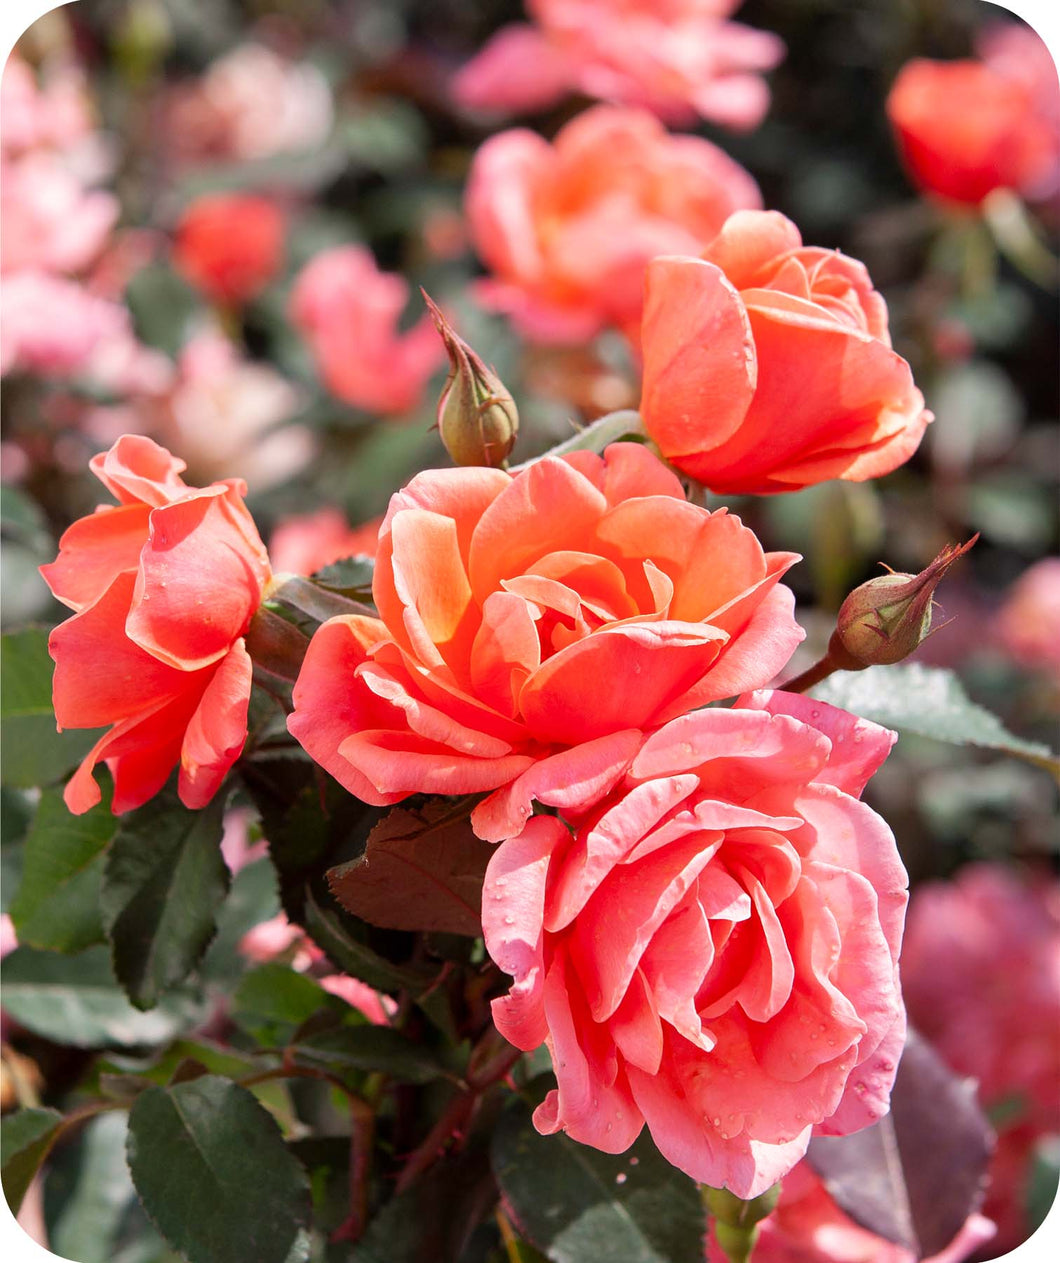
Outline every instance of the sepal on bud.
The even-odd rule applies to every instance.
[[[745,1263],[752,1258],[753,1249],[758,1235],[758,1224],[775,1210],[782,1186],[777,1183],[755,1198],[743,1200],[728,1190],[702,1186],[701,1190],[705,1206],[714,1219],[714,1235],[730,1263]]]
[[[498,376],[456,332],[441,311],[425,291],[421,291],[449,356],[450,370],[438,404],[437,421],[443,443],[456,465],[503,467],[516,439],[518,428],[518,411],[513,398]]]
[[[952,564],[970,549],[978,539],[977,535],[962,546],[946,546],[926,568],[916,575],[892,572],[869,580],[849,594],[839,610],[836,629],[831,638],[828,656],[838,667],[848,670],[859,670],[872,665],[889,665],[901,661],[914,651],[932,631],[933,593]]]

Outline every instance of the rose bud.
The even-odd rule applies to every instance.
[[[841,606],[829,648],[829,655],[847,670],[859,670],[869,666],[895,664],[910,655],[931,631],[934,591],[952,564],[972,547],[978,538],[978,534],[962,546],[946,546],[926,568],[916,575],[892,572],[869,580],[850,593]]]
[[[450,370],[438,403],[437,422],[443,443],[455,463],[464,466],[503,467],[518,434],[518,410],[513,398],[498,376],[457,333],[433,300],[422,290],[426,302],[450,360]]]

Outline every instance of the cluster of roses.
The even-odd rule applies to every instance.
[[[691,504],[675,472],[637,441],[541,457],[516,471],[474,466],[422,472],[394,496],[379,532],[372,591],[378,618],[355,612],[325,621],[312,638],[294,688],[290,730],[310,755],[361,801],[384,806],[417,793],[483,796],[470,817],[476,834],[498,844],[484,882],[481,923],[489,953],[514,984],[494,1005],[496,1027],[520,1049],[549,1044],[559,1084],[537,1111],[536,1124],[613,1153],[626,1149],[646,1122],[661,1152],[700,1182],[756,1196],[798,1162],[813,1129],[842,1135],[885,1113],[905,1029],[896,968],[908,883],[887,825],[858,799],[894,734],[829,706],[767,688],[802,638],[782,576],[798,556],[767,552],[736,516]],[[182,463],[145,437],[125,436],[91,466],[119,502],[73,524],[44,577],[75,615],[51,634],[56,718],[63,728],[111,725],[66,788],[67,805],[81,813],[100,798],[91,769],[105,761],[114,779],[114,811],[131,810],[158,791],[178,762],[180,798],[194,808],[213,797],[245,744],[253,667],[244,639],[262,602],[278,585],[236,479],[197,489],[181,481]],[[704,258],[668,257],[650,263],[642,334],[645,429],[676,466],[717,490],[773,491],[837,476],[863,478],[891,469],[912,452],[929,418],[906,363],[889,347],[885,308],[861,265],[836,253],[802,247],[793,224],[777,214],[746,210],[730,217]]]

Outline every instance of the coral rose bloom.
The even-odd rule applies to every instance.
[[[488,140],[475,155],[465,203],[474,245],[495,276],[477,291],[488,306],[508,313],[523,333],[536,341],[579,342],[611,324],[635,334],[643,304],[644,267],[655,254],[698,253],[717,233],[733,210],[760,207],[762,198],[752,177],[715,145],[696,136],[671,136],[649,112],[601,105],[582,113],[559,132],[553,144],[525,128],[506,131]]]
[[[285,218],[280,209],[267,199],[251,195],[220,194],[200,197],[188,207],[177,226],[174,250],[174,265],[187,281],[213,301],[225,304],[241,304],[259,294],[280,269],[284,250]]]
[[[897,964],[908,881],[887,824],[856,798],[890,749],[895,734],[837,709],[796,695],[764,691],[741,697],[734,709],[708,708],[674,720],[649,736],[602,803],[587,794],[565,812],[575,827],[554,816],[535,816],[520,835],[501,844],[489,863],[483,891],[483,928],[488,952],[515,983],[492,1007],[496,1028],[520,1049],[549,1045],[558,1084],[534,1114],[535,1126],[544,1134],[561,1131],[604,1152],[624,1152],[646,1123],[661,1154],[696,1180],[746,1198],[759,1194],[787,1173],[805,1151],[813,1125],[832,1135],[857,1130],[885,1113],[905,1030]]]
[[[459,795],[509,787],[478,806],[473,821],[480,836],[496,840],[519,832],[536,794],[555,805],[605,778],[637,748],[641,729],[773,678],[803,636],[792,615],[793,595],[777,581],[798,556],[763,552],[754,534],[722,509],[712,514],[685,501],[679,481],[643,446],[620,442],[600,456],[585,452],[541,460],[513,476],[499,470],[469,467],[420,474],[392,499],[380,533],[373,587],[379,619],[349,615],[329,620],[313,637],[295,689],[289,728],[310,754],[355,795],[369,803],[388,805],[419,791]]]
[[[49,635],[49,650],[54,661],[53,702],[59,729],[113,725],[92,749],[66,787],[63,799],[74,814],[85,812],[101,799],[91,771],[105,761],[114,779],[113,811],[120,813],[141,805],[163,786],[175,764],[180,763],[179,795],[187,807],[202,808],[212,797],[244,745],[252,668],[242,639],[270,576],[267,554],[243,501],[246,486],[235,478],[200,489],[185,486],[180,476],[185,464],[145,437],[126,435],[91,461],[91,469],[120,502],[74,522],[61,538],[59,558],[40,570],[55,596],[76,613]]]
[[[988,31],[981,43],[984,60],[937,61],[917,58],[903,66],[887,98],[887,112],[910,176],[922,189],[948,202],[975,207],[996,188],[1011,188],[1033,199],[1049,197],[1060,183],[1060,104],[1056,68],[1047,48],[1031,29],[1003,23]]]
[[[644,370],[641,410],[647,430],[669,460],[714,491],[727,494],[791,491],[829,479],[867,480],[891,472],[914,452],[931,417],[907,364],[890,346],[886,306],[861,263],[835,251],[803,246],[796,225],[777,212],[734,213],[702,258],[656,258],[648,268],[642,338]]]
[[[325,384],[334,395],[360,409],[391,416],[411,411],[421,403],[428,380],[445,358],[444,347],[428,315],[403,333],[397,328],[409,296],[409,287],[402,275],[380,272],[371,253],[360,246],[339,246],[319,252],[300,273],[292,291],[289,313],[293,322],[307,340]]]

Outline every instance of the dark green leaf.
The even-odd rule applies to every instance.
[[[233,996],[231,1014],[233,1020],[263,1045],[278,1046],[286,1044],[301,1025],[321,1010],[332,1012],[339,1018],[352,1014],[351,1008],[341,999],[325,991],[311,978],[284,965],[270,962],[249,971],[242,979]]]
[[[370,556],[356,555],[336,561],[316,572],[311,576],[313,583],[358,600],[371,600],[374,569],[374,560]]]
[[[340,919],[337,914],[323,908],[310,891],[307,895],[304,910],[306,928],[316,944],[324,951],[337,967],[380,991],[408,989],[417,995],[430,985],[433,973],[412,966],[398,965],[387,960],[355,936],[358,926],[348,918]]]
[[[174,992],[149,1014],[137,1010],[129,1003],[114,977],[108,950],[99,945],[72,957],[21,946],[5,959],[3,969],[3,1005],[12,1018],[34,1032],[56,1042],[81,1047],[99,1047],[111,1044],[130,1046],[163,1042],[204,1016],[201,1003],[193,994]]]
[[[166,1088],[150,1088],[139,1096],[130,1112],[127,1156],[130,1172],[144,1208],[168,1241],[192,1263],[289,1263],[308,1258],[310,1204],[308,1179],[302,1166],[287,1150],[277,1123],[246,1089],[218,1076],[206,1076]]]
[[[517,1230],[557,1263],[671,1263],[675,1260],[702,1259],[706,1223],[702,1204],[696,1184],[662,1159],[646,1131],[625,1154],[609,1155],[560,1135],[542,1136],[533,1128],[530,1109],[520,1098],[513,1098],[502,1113],[491,1144],[493,1169]]]
[[[44,790],[26,843],[22,880],[10,910],[20,943],[35,947],[63,952],[76,952],[103,940],[104,935],[99,906],[105,849],[119,825],[110,810],[109,792],[95,808],[80,816],[70,814],[57,787]]]
[[[1058,766],[1056,757],[1044,744],[1023,740],[1008,732],[996,716],[970,700],[957,676],[948,669],[928,667],[915,662],[893,666],[873,666],[859,672],[837,672],[812,689],[812,696],[891,728],[954,744],[1000,750],[1056,771]]]
[[[388,1027],[368,1025],[345,1026],[311,1035],[296,1044],[300,1060],[313,1062],[337,1071],[368,1072],[382,1072],[399,1081],[411,1083],[425,1083],[439,1078],[452,1076],[430,1050],[419,1043],[414,1043],[396,1030]]]
[[[4,1194],[13,1213],[17,1213],[29,1184],[47,1156],[63,1121],[63,1116],[57,1111],[50,1109],[23,1109],[4,1118],[0,1126],[0,1152],[2,1156],[2,1182]]]
[[[166,792],[123,819],[106,860],[101,895],[101,911],[113,952],[115,973],[136,1007],[151,1008],[165,990],[183,980],[201,957],[215,931],[215,914],[227,891],[229,875],[220,852],[224,801],[218,797],[203,811],[190,811]]]
[[[47,652],[48,632],[39,628],[31,628],[4,635],[0,647],[0,674],[3,684],[0,718],[2,741],[0,748],[0,779],[6,784],[25,788],[52,784],[62,779],[88,752],[100,735],[99,730],[69,730],[57,733],[51,698],[53,663]]]
[[[170,268],[162,264],[152,264],[138,270],[128,284],[125,297],[132,314],[136,330],[141,340],[175,358],[180,352],[187,338],[188,327],[200,309],[195,291]]]

